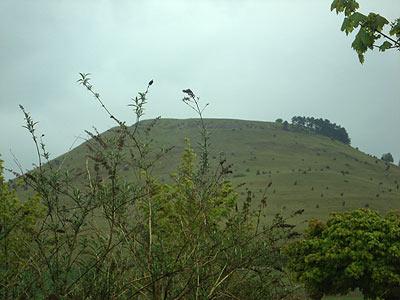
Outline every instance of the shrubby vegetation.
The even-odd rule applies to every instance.
[[[0,298],[7,299],[266,299],[295,299],[301,286],[294,283],[293,279],[303,284],[310,296],[317,299],[326,294],[344,294],[358,287],[369,298],[393,299],[399,286],[397,265],[398,215],[394,213],[382,220],[376,212],[364,210],[343,214],[335,214],[327,224],[317,221],[312,222],[303,239],[285,248],[298,235],[280,214],[267,221],[265,213],[267,186],[259,200],[248,188],[238,195],[230,182],[231,166],[223,159],[217,160],[209,154],[209,135],[203,118],[199,100],[190,89],[184,90],[184,102],[198,114],[202,137],[196,154],[188,139],[177,173],[172,175],[170,184],[162,184],[152,175],[155,163],[169,153],[169,149],[155,149],[152,145],[152,130],[158,121],[142,123],[140,119],[143,114],[151,81],[145,92],[138,94],[131,105],[137,118],[136,123],[130,128],[109,111],[91,85],[88,75],[82,73],[80,82],[96,99],[118,126],[105,135],[89,131],[88,150],[81,169],[69,170],[62,159],[51,161],[43,141],[37,137],[34,121],[22,106],[27,128],[31,134],[39,156],[39,166],[34,170],[22,175],[23,180],[39,195],[30,199],[17,199],[10,187],[3,183],[1,198],[1,223],[0,244],[3,248],[0,269]],[[256,168],[247,168],[248,173],[232,174],[237,177],[272,173]],[[313,202],[314,208],[323,209],[322,202]],[[305,169],[298,168],[298,172],[311,172],[311,168]],[[325,199],[327,194],[318,193],[318,198]],[[366,200],[361,206],[369,207]],[[297,179],[292,183],[298,187]],[[343,201],[342,206],[350,206]],[[344,176],[348,171],[342,170]]]
[[[385,218],[381,217],[378,212],[367,209],[359,209],[351,212],[339,213],[333,213],[326,224],[316,219],[310,221],[305,238],[290,245],[287,249],[290,259],[289,265],[295,274],[297,280],[303,282],[310,297],[314,299],[321,299],[323,295],[344,295],[358,288],[363,294],[366,299],[374,299],[379,298],[388,300],[400,299],[400,215],[397,211],[388,213]]]
[[[46,208],[40,206],[40,197],[35,196],[21,203],[17,197],[15,190],[10,189],[4,179],[2,161],[0,158],[0,294],[2,299],[13,298],[13,294],[9,291],[19,286],[19,274],[26,270],[27,265],[31,264],[32,255],[30,249],[30,244],[35,239],[34,230],[39,218],[43,217]]]
[[[334,123],[332,124],[328,119],[323,120],[322,118],[318,119],[311,117],[307,117],[294,116],[292,119],[292,128],[295,130],[309,130],[318,134],[320,134],[342,142],[346,144],[350,144],[350,139],[346,130],[342,127]]]
[[[97,132],[89,132],[88,151],[85,164],[81,170],[70,170],[51,161],[43,141],[36,136],[35,122],[22,106],[28,129],[31,134],[39,155],[39,164],[36,169],[22,175],[24,182],[40,195],[22,204],[15,199],[15,193],[3,184],[1,202],[2,225],[10,229],[1,231],[1,239],[9,241],[1,247],[11,247],[9,251],[2,251],[0,298],[5,299],[249,299],[286,299],[294,297],[294,285],[287,269],[282,247],[297,234],[281,215],[277,214],[273,220],[267,220],[264,212],[266,205],[266,194],[255,204],[252,193],[248,191],[246,199],[239,204],[237,195],[227,177],[231,172],[230,166],[222,159],[214,171],[210,166],[208,134],[202,116],[199,99],[187,88],[183,101],[199,114],[202,131],[200,153],[196,155],[188,140],[178,172],[172,175],[173,185],[161,184],[152,175],[153,164],[167,154],[168,149],[154,150],[151,146],[151,131],[157,120],[145,127],[140,125],[151,81],[146,90],[133,100],[132,105],[138,121],[130,128],[109,111],[91,85],[88,74],[82,74],[79,82],[89,91],[118,125],[113,135],[101,135]],[[135,180],[128,181],[124,175],[131,171]]]

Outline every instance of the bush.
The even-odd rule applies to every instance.
[[[384,219],[375,211],[367,209],[359,209],[351,212],[339,213],[332,213],[330,219],[325,223],[315,219],[311,220],[304,238],[290,245],[286,250],[290,258],[289,266],[294,273],[297,280],[304,283],[309,295],[318,300],[324,295],[344,295],[358,287],[363,294],[365,299],[375,299],[379,297],[383,299],[399,299],[398,290],[400,286],[400,233],[399,229],[400,223],[400,214],[396,212],[389,212]]]
[[[40,206],[40,198],[36,196],[31,197],[23,203],[18,200],[15,190],[9,188],[3,177],[3,162],[0,158],[0,253],[0,298],[4,299],[11,298],[15,298],[12,291],[18,288],[21,277],[21,273],[25,272],[30,261],[37,259],[37,253],[31,253],[31,244],[34,240],[39,218],[43,216],[46,209]]]
[[[210,170],[208,133],[205,126],[198,100],[191,90],[187,89],[183,101],[198,113],[202,138],[198,164],[194,163],[195,153],[187,139],[178,173],[172,175],[173,185],[161,184],[151,175],[154,163],[168,151],[153,152],[149,140],[145,140],[157,120],[146,127],[139,123],[151,81],[146,90],[133,100],[132,106],[137,118],[135,125],[128,127],[109,112],[91,85],[87,74],[82,74],[79,82],[91,92],[108,114],[118,125],[111,136],[88,132],[91,139],[88,144],[89,151],[86,166],[86,182],[78,182],[75,171],[54,168],[44,144],[38,144],[33,121],[22,106],[28,128],[39,152],[39,166],[29,174],[24,174],[25,182],[40,194],[43,204],[48,208],[47,214],[28,229],[30,245],[29,260],[25,260],[23,268],[17,269],[14,278],[2,276],[0,292],[3,299],[138,299],[242,299],[280,299],[292,295],[293,289],[285,269],[286,259],[281,250],[283,245],[297,234],[280,214],[267,222],[265,213],[266,201],[265,195],[255,204],[250,191],[239,209],[238,197],[227,177],[232,172],[223,160],[219,162],[217,170]],[[133,180],[126,179],[124,168],[128,166],[134,176]],[[10,252],[1,252],[5,259],[11,260]],[[7,212],[7,207],[2,206],[1,213]]]

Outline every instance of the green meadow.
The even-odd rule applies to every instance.
[[[304,209],[303,215],[295,219],[299,223],[312,218],[326,219],[332,211],[340,212],[363,208],[370,208],[384,213],[399,207],[400,195],[399,187],[400,177],[400,168],[392,164],[388,168],[386,162],[343,143],[311,132],[298,132],[291,129],[283,131],[281,123],[224,119],[204,119],[210,135],[210,158],[211,170],[216,169],[220,160],[225,159],[227,163],[232,165],[232,173],[227,179],[232,181],[242,201],[248,196],[248,191],[251,191],[252,205],[257,206],[265,191],[267,198],[267,212],[271,216],[280,211],[287,216],[297,209]],[[199,152],[200,130],[199,120],[195,119],[180,120],[176,119],[160,119],[152,129],[150,134],[142,136],[156,152],[162,147],[173,148],[155,163],[152,175],[160,182],[171,183],[170,174],[175,173],[185,146],[184,138],[189,138],[195,151]],[[55,166],[71,170],[76,173],[83,173],[89,140],[61,156],[54,159]],[[26,187],[16,187],[22,199],[31,191]],[[134,173],[127,167],[122,170],[124,176],[134,178]],[[106,137],[112,137],[114,128],[102,134]],[[141,122],[140,126],[146,128],[151,122],[147,120]],[[271,186],[267,188],[271,181]]]

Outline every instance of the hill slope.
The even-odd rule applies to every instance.
[[[276,123],[223,119],[205,119],[206,125],[210,133],[211,155],[216,165],[221,155],[233,164],[232,182],[236,185],[243,182],[248,184],[238,189],[242,199],[247,196],[246,189],[251,189],[255,202],[260,199],[266,186],[272,181],[272,185],[268,191],[268,213],[273,214],[280,210],[288,214],[297,209],[306,209],[302,219],[317,217],[326,219],[330,212],[350,210],[362,207],[367,207],[385,212],[391,209],[399,208],[400,200],[399,184],[400,180],[400,168],[392,164],[388,170],[384,162],[342,143],[323,136],[305,132],[301,133],[283,130],[281,124]],[[169,174],[176,172],[185,143],[184,138],[190,138],[195,149],[200,137],[200,125],[197,119],[180,120],[172,119],[160,119],[149,134],[153,140],[153,148],[175,146],[165,157],[158,161],[153,174],[163,182],[169,182]],[[85,142],[71,151],[53,160],[58,163],[64,160],[64,168],[84,168],[87,149]],[[127,167],[124,171],[127,177],[132,176],[131,171]],[[29,191],[19,188],[21,196]],[[151,121],[143,121],[141,125],[146,127]],[[105,135],[112,134],[110,129]]]

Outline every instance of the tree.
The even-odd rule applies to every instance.
[[[393,163],[394,161],[393,157],[391,153],[384,153],[381,158],[381,160],[383,160],[390,163]]]
[[[344,12],[345,16],[341,29],[347,35],[357,28],[360,28],[352,44],[352,48],[357,52],[360,63],[364,63],[364,55],[369,49],[373,51],[374,47],[379,49],[379,51],[383,52],[389,49],[396,49],[400,50],[400,18],[390,23],[390,30],[386,35],[383,31],[385,26],[389,24],[389,21],[381,15],[371,12],[368,16],[358,12],[359,6],[358,2],[355,0],[334,0],[331,5],[331,11],[336,10],[336,13]],[[382,38],[384,39],[382,44],[378,45],[375,43]]]
[[[311,117],[305,117],[296,116],[292,117],[292,126],[297,130],[307,130],[326,136],[344,143],[349,145],[351,141],[345,129],[338,125],[332,123],[327,119],[323,120],[322,118],[318,119]]]
[[[292,124],[294,128],[301,129],[304,127],[305,127],[306,122],[306,118],[305,117],[297,116],[293,116],[292,119]]]
[[[289,125],[288,121],[285,120],[282,124],[282,128],[283,130],[288,131],[289,127]]]
[[[305,284],[306,290],[316,299],[320,299],[324,295],[344,295],[358,287],[366,299],[375,299],[379,297],[385,299],[398,299],[400,294],[398,294],[400,285],[400,214],[396,212],[389,212],[384,219],[375,211],[367,209],[359,209],[351,212],[339,213],[332,213],[326,224],[318,220],[311,220],[304,239],[298,241],[290,245],[287,249],[290,259],[289,266],[294,273],[296,279]]]
[[[284,122],[283,121],[283,119],[279,118],[275,120],[275,122],[280,123]]]

